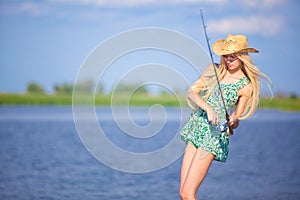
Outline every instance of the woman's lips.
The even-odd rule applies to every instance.
[[[233,63],[227,63],[228,68],[229,67],[233,66]]]

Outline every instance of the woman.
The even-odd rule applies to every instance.
[[[248,53],[258,53],[258,50],[248,47],[247,37],[240,35],[233,35],[229,34],[225,40],[218,40],[211,46],[215,54],[220,55],[220,64],[217,70],[224,101],[227,109],[233,111],[226,122],[226,113],[217,81],[214,70],[214,65],[210,65],[196,82],[193,84],[188,92],[187,99],[190,106],[194,109],[187,123],[181,130],[181,137],[187,144],[182,163],[180,182],[180,193],[181,199],[186,199],[190,200],[195,199],[197,191],[205,177],[213,160],[225,162],[228,154],[229,136],[229,132],[224,131],[219,128],[222,124],[227,123],[229,130],[237,128],[240,120],[248,118],[255,110],[258,104],[260,90],[259,79],[261,78],[269,80],[267,76],[260,71],[252,62]]]

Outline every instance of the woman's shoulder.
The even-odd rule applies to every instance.
[[[246,96],[250,97],[253,90],[252,86],[250,85],[252,84],[248,84],[246,85],[240,89],[239,90],[238,92],[239,96]]]

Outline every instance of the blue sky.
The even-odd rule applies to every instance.
[[[206,48],[199,10],[203,8],[209,35],[212,41],[223,38],[230,33],[247,35],[249,40],[249,46],[259,49],[260,53],[252,56],[254,61],[273,81],[273,89],[275,94],[279,92],[287,94],[294,93],[300,95],[300,83],[299,78],[300,68],[297,64],[299,48],[300,27],[299,22],[300,4],[298,0],[175,0],[43,0],[37,1],[0,0],[0,65],[1,69],[0,78],[0,92],[25,92],[28,81],[34,81],[44,86],[47,92],[53,92],[53,84],[60,84],[65,82],[72,83],[82,63],[95,47],[108,38],[121,32],[136,28],[151,27],[159,27],[171,29],[184,33]],[[195,80],[195,75],[191,73],[190,78]]]

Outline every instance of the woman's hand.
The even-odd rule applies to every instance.
[[[239,125],[239,119],[235,116],[231,116],[230,115],[228,124],[231,128],[236,129]]]
[[[217,113],[210,107],[206,109],[207,115],[208,115],[208,119],[209,123],[216,124],[220,123],[219,122],[219,119]]]

